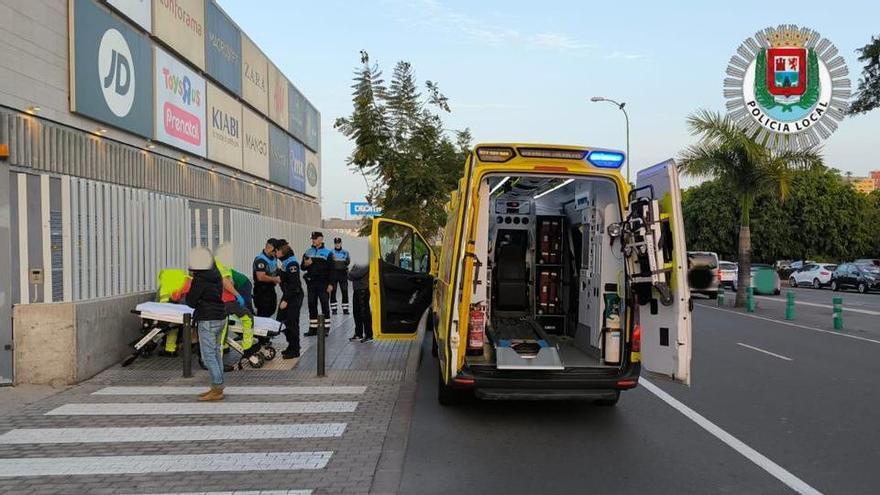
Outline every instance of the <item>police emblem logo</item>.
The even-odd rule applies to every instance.
[[[724,93],[730,115],[741,123],[760,143],[779,149],[801,149],[815,146],[832,134],[845,115],[851,92],[851,86],[845,61],[833,44],[813,30],[792,25],[784,25],[774,28],[767,28],[744,41],[730,61],[724,83]]]

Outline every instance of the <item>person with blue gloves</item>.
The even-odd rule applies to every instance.
[[[338,237],[334,238],[333,263],[331,283],[333,288],[330,298],[332,313],[334,315],[338,314],[339,305],[337,297],[337,287],[341,292],[341,305],[343,314],[348,315],[349,311],[348,276],[348,270],[351,260],[349,252],[342,247],[342,239]]]

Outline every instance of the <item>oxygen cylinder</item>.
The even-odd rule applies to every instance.
[[[620,320],[618,314],[611,314],[606,319],[607,326],[603,331],[603,358],[604,364],[611,365],[615,365],[620,363],[621,338]]]

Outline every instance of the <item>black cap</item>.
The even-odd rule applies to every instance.
[[[311,235],[311,239],[313,240],[318,238],[320,237],[324,237],[322,232],[318,231],[313,231]]]
[[[340,244],[342,243],[342,239],[338,237],[334,238],[334,243],[336,244]]]
[[[277,242],[277,239],[273,238],[269,238],[266,242],[267,245],[272,245],[274,248]]]

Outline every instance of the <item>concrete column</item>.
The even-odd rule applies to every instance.
[[[0,158],[0,385],[11,385],[13,381],[12,323],[11,312],[12,306],[11,283],[12,277],[10,252],[12,248],[11,243],[11,232],[10,199],[9,186],[10,174],[8,162]]]

